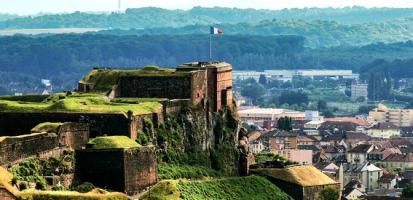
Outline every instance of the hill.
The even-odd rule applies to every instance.
[[[338,46],[361,46],[379,42],[388,43],[404,41],[413,39],[413,18],[407,18],[407,19],[378,23],[348,24],[344,24],[333,21],[329,21],[281,20],[267,20],[255,23],[243,23],[231,24],[227,23],[218,25],[226,35],[259,35],[263,36],[286,35],[297,35],[306,38],[304,45],[312,48]],[[208,34],[209,29],[209,25],[190,25],[184,27],[174,28],[168,27],[125,30],[104,30],[98,33],[102,34],[125,35],[173,35],[196,34]]]
[[[0,28],[102,28],[119,28],[123,29],[136,28],[171,27],[179,27],[198,24],[205,25],[224,23],[232,23],[232,24],[244,22],[249,23],[254,23],[262,21],[275,19],[280,20],[304,20],[308,21],[321,20],[331,20],[346,24],[377,23],[399,19],[413,16],[413,8],[373,8],[369,9],[361,7],[331,8],[315,8],[293,9],[271,10],[244,9],[215,7],[211,8],[195,7],[189,10],[170,10],[152,7],[146,7],[144,8],[134,8],[128,9],[123,13],[92,13],[76,12],[68,14],[51,14],[14,18],[14,16],[0,15],[0,21],[7,20],[0,23]]]
[[[23,92],[37,88],[37,92],[42,92],[41,79],[50,79],[56,92],[74,88],[79,79],[93,67],[100,66],[119,68],[136,68],[136,66],[155,65],[160,66],[173,67],[179,64],[196,60],[209,60],[208,53],[209,40],[207,35],[153,35],[135,36],[131,35],[119,36],[115,35],[75,34],[65,34],[43,37],[24,37],[20,36],[0,37],[0,94],[7,94],[12,89]],[[232,64],[235,70],[293,69],[351,69],[358,72],[359,68],[370,63],[376,59],[383,59],[390,61],[397,59],[403,60],[413,58],[413,41],[387,44],[383,43],[372,44],[360,47],[348,47],[310,48],[304,47],[305,38],[298,36],[262,36],[240,35],[225,35],[213,38],[213,60],[226,60]]]

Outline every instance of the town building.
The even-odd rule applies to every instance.
[[[359,197],[366,195],[365,192],[365,188],[361,182],[357,180],[352,180],[347,184],[345,185],[343,190],[342,193],[342,198],[348,200],[359,199]]]
[[[313,160],[313,151],[311,150],[292,149],[291,149],[286,149],[282,150],[279,150],[271,151],[277,154],[290,160],[299,164],[307,164],[311,165]]]
[[[352,164],[358,164],[363,163],[367,161],[368,153],[375,149],[375,146],[371,144],[360,144],[351,149],[347,152],[347,161]]]
[[[297,135],[291,132],[285,131],[274,131],[272,132],[276,132],[273,138],[271,138],[270,143],[270,147],[271,151],[283,150],[288,149],[296,149],[297,147]]]
[[[295,111],[286,109],[261,108],[250,108],[252,109],[247,109],[238,111],[241,121],[247,123],[252,123],[260,126],[263,127],[265,123],[269,123],[271,127],[274,127],[277,123],[278,119],[282,117],[289,117],[293,120],[302,120],[306,117],[304,112]]]
[[[368,93],[368,89],[367,91],[368,85],[369,84],[359,83],[355,83],[351,85],[351,99],[355,100],[361,98],[367,99]]]
[[[384,104],[379,104],[377,108],[375,108],[369,112],[368,120],[372,123],[377,122],[389,122],[396,126],[401,127],[406,127],[413,126],[413,109],[395,109],[386,107]]]
[[[400,128],[397,126],[389,122],[379,122],[375,124],[367,129],[367,134],[372,137],[377,138],[382,138],[399,137],[400,135]]]
[[[309,69],[300,69],[296,70],[274,70],[254,71],[248,70],[250,71],[233,71],[233,77],[235,81],[236,79],[243,80],[252,78],[258,81],[260,76],[262,75],[269,79],[277,80],[282,81],[292,81],[293,77],[299,76],[306,77],[313,79],[323,79],[328,78],[337,80],[342,79],[346,79],[357,80],[359,76],[358,74],[354,74],[351,70],[331,70]]]
[[[249,141],[249,145],[251,152],[252,150],[252,153],[256,154],[260,153],[265,150],[265,146],[264,145],[261,141],[257,140],[254,141],[250,142]]]
[[[372,192],[377,189],[379,189],[379,183],[378,181],[383,174],[383,170],[380,168],[369,162],[365,162],[363,163],[355,164],[351,164],[347,165],[345,170],[344,171],[344,184],[346,184],[353,180],[358,180],[364,186],[367,193]]]
[[[409,168],[413,168],[413,154],[392,154],[388,156],[383,160],[383,163],[386,167],[399,168],[403,170]]]

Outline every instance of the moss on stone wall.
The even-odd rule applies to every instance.
[[[183,165],[195,165],[208,167],[218,171],[224,175],[233,175],[237,174],[238,160],[238,151],[236,148],[238,141],[238,135],[237,137],[239,123],[236,117],[236,113],[231,109],[226,109],[216,113],[208,112],[201,107],[196,107],[192,106],[185,109],[180,114],[172,115],[166,115],[163,124],[158,128],[154,130],[154,135],[153,140],[157,147],[158,161],[163,162]]]

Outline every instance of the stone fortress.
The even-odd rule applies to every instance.
[[[180,65],[174,69],[162,68],[151,66],[140,69],[119,69],[95,68],[79,82],[77,92],[67,92],[54,100],[44,100],[37,102],[21,99],[0,99],[0,165],[6,167],[19,162],[29,157],[45,158],[57,155],[66,148],[76,149],[76,176],[83,181],[89,181],[100,187],[123,192],[132,195],[157,182],[157,169],[155,150],[154,146],[148,146],[125,149],[92,149],[87,147],[89,139],[100,136],[123,135],[135,140],[144,127],[145,119],[149,119],[156,128],[163,123],[165,115],[181,112],[187,106],[201,106],[208,112],[220,112],[224,107],[232,105],[232,66],[224,62],[194,62]],[[104,101],[103,105],[109,105],[106,109],[94,109],[96,98],[90,101],[82,100],[82,98],[89,98],[88,94],[104,94],[98,101]],[[119,178],[115,180],[103,178],[109,173]],[[124,110],[123,106],[133,105],[136,110]]]

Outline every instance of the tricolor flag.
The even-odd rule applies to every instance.
[[[223,34],[222,30],[216,27],[211,26],[210,29],[210,34],[214,35],[218,35]]]

